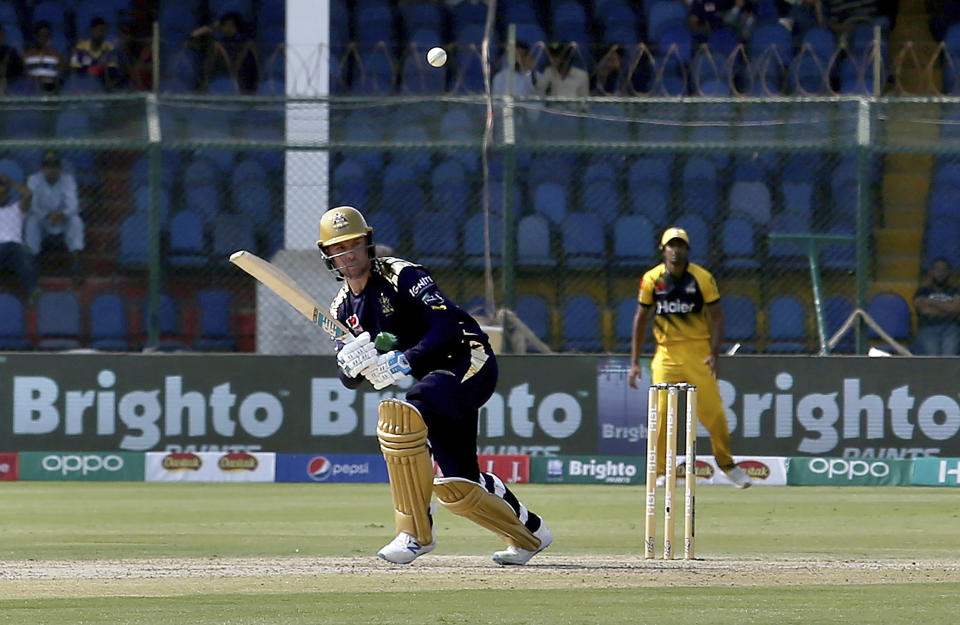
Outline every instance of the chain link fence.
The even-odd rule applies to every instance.
[[[551,351],[627,353],[639,277],[660,260],[656,241],[667,226],[678,225],[690,232],[692,258],[717,276],[726,312],[726,344],[741,343],[741,353],[816,353],[854,308],[864,307],[895,340],[909,347],[916,329],[911,297],[931,259],[944,256],[957,266],[960,180],[960,101],[949,99],[712,99],[592,98],[585,100],[494,100],[488,136],[486,100],[467,96],[305,99],[275,97],[139,96],[8,98],[1,103],[4,134],[0,147],[0,171],[21,182],[40,170],[43,152],[55,149],[76,179],[85,237],[80,281],[61,242],[54,241],[38,255],[41,299],[22,298],[20,278],[6,266],[0,274],[4,306],[17,299],[20,318],[3,314],[5,347],[18,337],[27,348],[190,349],[299,353],[329,349],[320,332],[281,306],[265,306],[267,296],[227,261],[230,251],[248,249],[282,264],[325,302],[336,288],[312,247],[318,218],[329,205],[352,204],[368,215],[377,242],[396,254],[427,265],[450,297],[480,316],[509,308]],[[302,184],[314,185],[327,201],[298,199]],[[853,332],[831,351],[856,352]],[[505,350],[531,350],[535,341],[508,341]],[[900,299],[885,307],[869,308],[881,293]],[[878,341],[864,328],[860,349]]]

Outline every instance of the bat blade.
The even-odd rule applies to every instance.
[[[241,250],[232,253],[229,260],[286,301],[312,322],[319,325],[335,339],[351,335],[348,329],[338,320],[319,302],[304,289],[290,276],[280,268],[266,260],[246,250]]]

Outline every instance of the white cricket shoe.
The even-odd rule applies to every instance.
[[[553,536],[549,529],[541,517],[541,523],[540,527],[534,534],[540,541],[540,546],[536,549],[532,551],[512,546],[508,546],[505,550],[495,552],[493,555],[493,561],[500,565],[525,565],[533,556],[547,548],[552,542]]]
[[[740,467],[735,465],[731,468],[723,470],[728,479],[733,483],[733,485],[740,489],[744,489],[749,488],[752,484],[752,480]]]
[[[401,532],[389,543],[382,548],[378,553],[378,557],[387,561],[397,564],[409,564],[418,557],[434,550],[436,546],[436,539],[435,534],[432,530],[432,542],[427,545],[421,545],[414,536],[406,532]]]

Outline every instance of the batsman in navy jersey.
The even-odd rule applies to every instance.
[[[328,210],[320,220],[318,246],[331,273],[344,283],[331,305],[332,314],[350,329],[353,336],[337,345],[340,380],[351,390],[368,381],[379,391],[412,375],[414,383],[403,399],[389,398],[380,402],[377,434],[388,467],[398,536],[377,554],[385,560],[406,565],[437,546],[432,520],[432,493],[447,509],[470,519],[498,534],[508,546],[492,556],[498,564],[523,564],[550,544],[553,536],[541,518],[527,509],[495,474],[480,472],[477,457],[478,411],[494,392],[498,375],[496,357],[478,323],[445,296],[425,267],[394,257],[376,258],[372,230],[357,209],[345,206]],[[443,476],[434,478],[432,455]]]

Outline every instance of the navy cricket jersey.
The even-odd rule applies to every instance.
[[[423,267],[395,257],[384,257],[371,259],[370,277],[363,291],[355,296],[345,282],[332,302],[330,310],[355,336],[368,331],[372,340],[381,332],[390,332],[398,338],[394,348],[403,352],[410,364],[413,376],[419,379],[434,370],[450,371],[463,381],[477,371],[491,352],[485,334],[474,319],[448,299],[441,291],[427,270]],[[364,378],[345,378],[341,372],[341,378],[348,387],[355,388]]]

